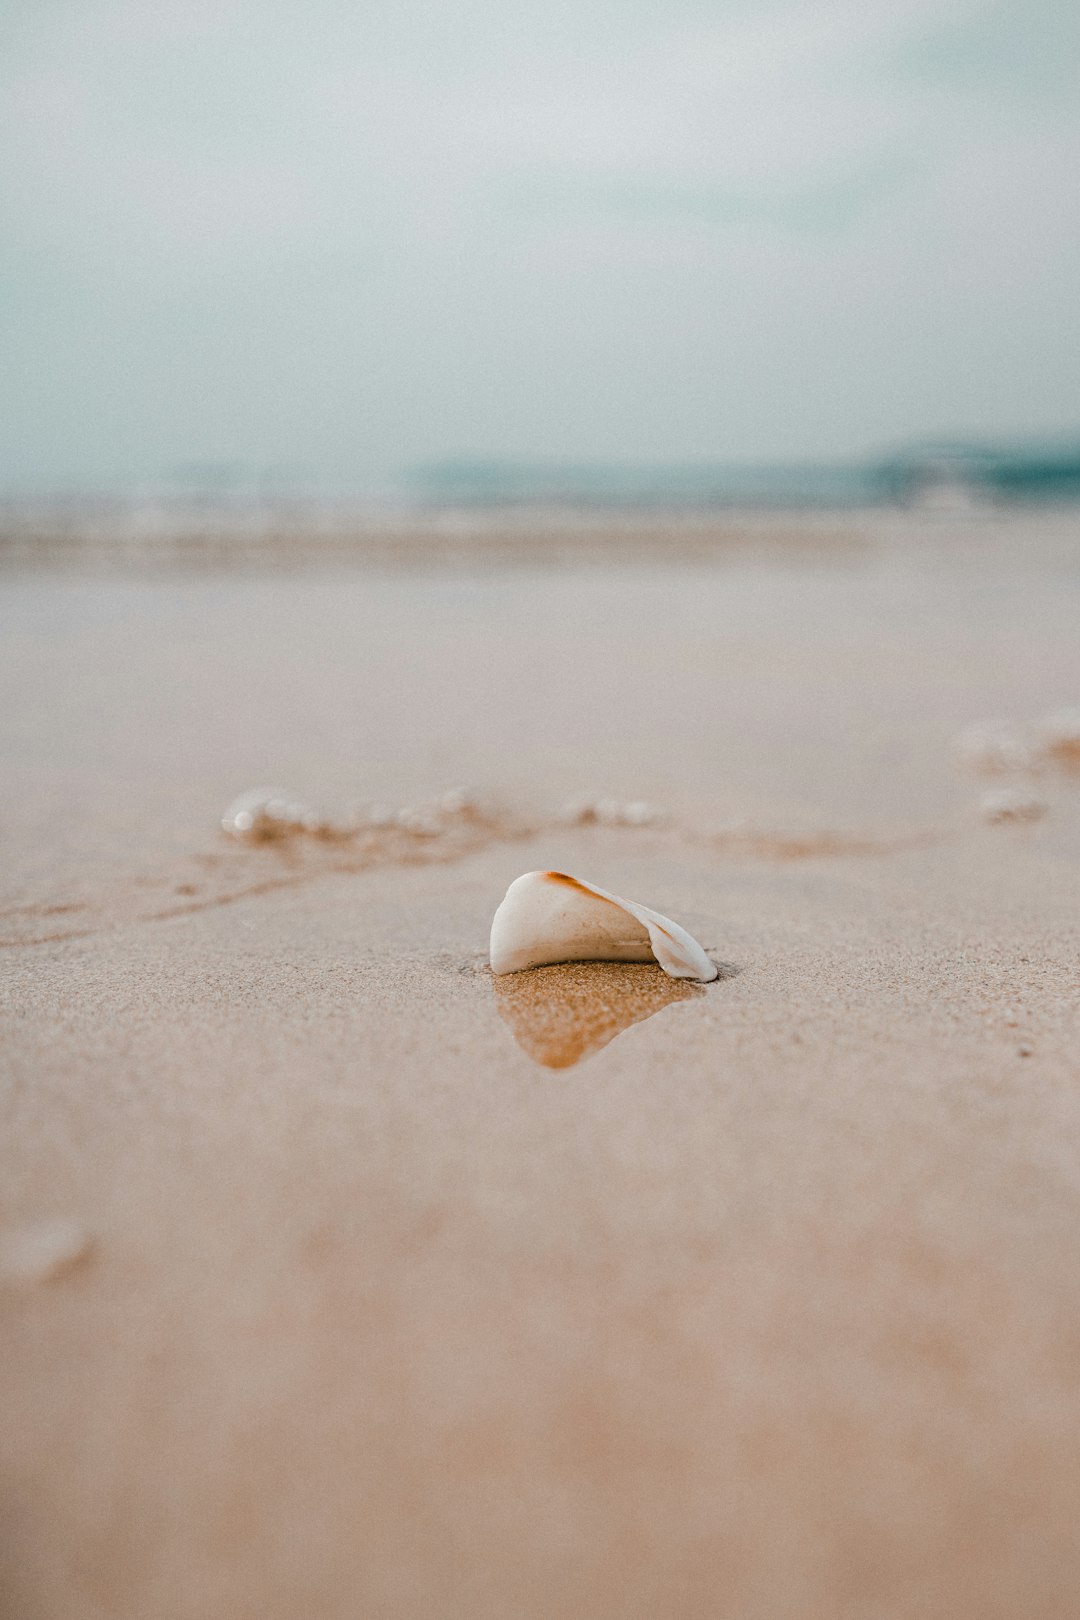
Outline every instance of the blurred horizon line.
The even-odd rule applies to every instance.
[[[1080,433],[1060,433],[1035,439],[922,438],[860,457],[794,460],[651,462],[627,459],[567,459],[462,454],[421,461],[404,468],[394,485],[380,490],[328,486],[294,464],[259,465],[239,460],[195,460],[175,463],[156,478],[116,479],[81,488],[74,484],[0,489],[0,513],[9,520],[19,515],[125,512],[158,507],[164,512],[198,511],[207,514],[318,512],[414,513],[509,510],[704,512],[732,509],[819,510],[903,505],[982,505],[1080,502]]]

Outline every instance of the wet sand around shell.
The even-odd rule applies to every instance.
[[[976,720],[1035,721],[1080,699],[1080,521],[862,519],[847,544],[789,544],[774,554],[514,559],[269,569],[12,568],[0,582],[4,867],[0,903],[2,1138],[0,1277],[2,1612],[22,1617],[520,1617],[1056,1617],[1073,1612],[1080,1574],[1080,777],[1059,764],[986,779],[958,765],[953,739]],[[644,964],[576,964],[495,980],[485,964],[489,918],[513,877],[539,867],[571,872],[674,916],[725,966],[716,984],[687,986]],[[471,806],[432,832],[394,826],[244,846],[217,828],[228,800],[258,782],[276,782],[343,819],[355,803],[400,809],[465,785]],[[651,825],[566,824],[560,806],[579,794],[647,801],[662,812]],[[1038,820],[990,823],[978,811],[989,789],[1029,792],[1046,808]]]

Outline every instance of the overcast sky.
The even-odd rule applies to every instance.
[[[915,436],[1080,434],[1080,7],[1075,0],[927,3],[922,0],[542,0],[0,0],[0,490],[157,483],[182,463],[239,462],[257,476],[358,493],[386,490],[409,464],[454,455],[676,462],[849,456]]]

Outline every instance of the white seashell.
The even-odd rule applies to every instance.
[[[532,871],[512,882],[493,919],[490,942],[490,965],[497,976],[539,966],[570,961],[656,961],[669,976],[708,982],[718,978],[718,971],[699,944],[677,924],[646,907],[622,899],[594,885],[559,872]]]

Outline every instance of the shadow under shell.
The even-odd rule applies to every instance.
[[[492,978],[496,1007],[520,1047],[534,1062],[551,1069],[566,1069],[599,1050],[632,1025],[650,1017],[672,1003],[694,999],[706,993],[696,982],[672,978],[653,963],[574,962],[540,967]]]

